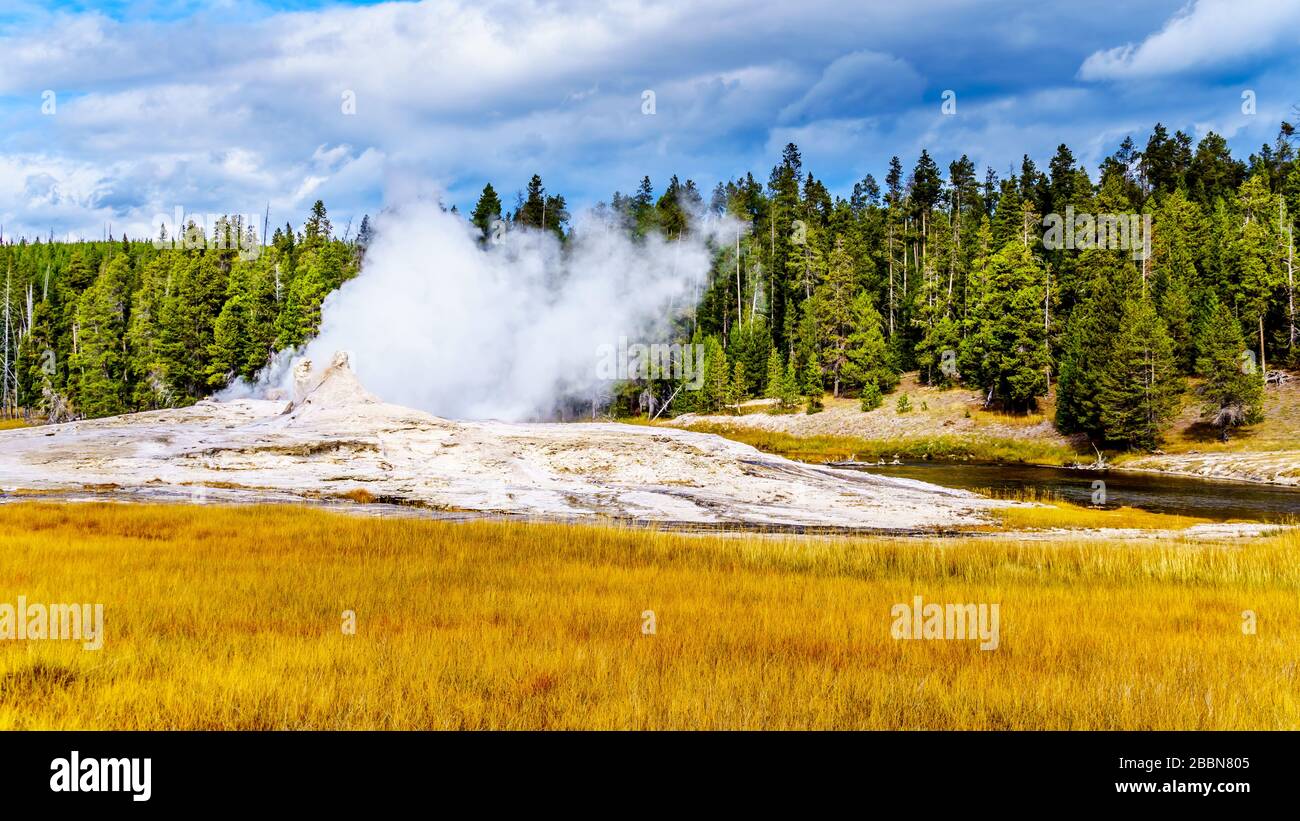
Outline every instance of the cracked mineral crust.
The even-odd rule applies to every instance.
[[[379,500],[453,511],[563,518],[604,518],[705,525],[825,527],[904,531],[977,525],[1001,502],[920,482],[794,462],[710,434],[612,423],[521,424],[452,421],[382,401],[364,389],[342,353],[326,367],[297,369],[292,401],[270,399],[206,400],[189,407],[0,432],[0,491],[70,492],[90,487],[110,487],[131,496],[253,502],[331,499],[362,490]]]

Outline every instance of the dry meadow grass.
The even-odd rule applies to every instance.
[[[1292,534],[1231,544],[870,539],[700,535],[619,527],[379,518],[284,506],[222,507],[22,502],[0,505],[0,602],[103,602],[106,623],[104,649],[89,652],[71,641],[0,641],[0,728],[1078,728],[1300,728],[1300,536]],[[987,653],[969,641],[896,641],[890,637],[891,607],[919,594],[928,602],[1000,603],[1000,647]],[[1258,614],[1258,634],[1242,633],[1244,610]],[[356,612],[355,636],[341,629],[346,610]],[[655,633],[642,632],[647,609],[655,614]]]

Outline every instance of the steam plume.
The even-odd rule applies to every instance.
[[[385,401],[419,408],[447,418],[520,420],[550,417],[561,404],[587,404],[604,399],[613,385],[597,378],[597,349],[617,344],[621,337],[646,343],[672,341],[666,319],[670,311],[689,312],[699,291],[705,287],[711,260],[710,238],[730,241],[738,226],[732,221],[709,220],[712,229],[691,231],[678,242],[654,234],[638,242],[607,220],[588,214],[580,218],[566,247],[548,232],[512,229],[484,248],[473,225],[431,203],[408,203],[382,216],[360,274],[325,300],[319,334],[300,352],[283,352],[261,380],[264,386],[284,383],[295,362],[306,356],[315,363],[327,363],[335,351],[348,350],[361,383]]]

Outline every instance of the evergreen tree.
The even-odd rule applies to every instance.
[[[898,384],[898,377],[893,368],[888,345],[883,333],[883,319],[875,307],[869,294],[863,291],[854,299],[851,307],[852,321],[852,331],[847,340],[842,376],[849,386],[861,389],[865,393],[869,387],[875,387],[878,398],[881,392],[891,391]]]
[[[1126,302],[1141,293],[1141,281],[1137,270],[1123,252],[1090,248],[1079,254],[1077,269],[1082,282],[1081,289],[1083,300],[1070,314],[1065,333],[1058,374],[1056,424],[1063,433],[1083,432],[1095,437],[1105,438],[1105,426],[1102,419],[1101,381],[1112,346],[1122,330],[1120,324]]]
[[[1043,271],[1026,245],[1012,240],[987,260],[981,273],[983,284],[978,303],[972,306],[975,331],[962,343],[966,350],[964,359],[973,364],[969,377],[985,391],[990,400],[998,400],[1006,409],[1023,411],[1032,406],[1036,398],[1047,392],[1047,369],[1049,362],[1043,318]]]
[[[1168,282],[1161,295],[1159,309],[1170,338],[1176,367],[1180,372],[1189,373],[1194,369],[1194,305],[1191,291],[1185,279],[1179,277]]]
[[[634,232],[637,236],[643,236],[654,229],[656,221],[655,217],[653,189],[649,176],[644,176],[631,200],[631,214],[633,222]]]
[[[1189,373],[1193,366],[1193,292],[1200,280],[1196,264],[1195,250],[1202,242],[1203,212],[1197,204],[1189,201],[1181,189],[1175,191],[1162,201],[1154,216],[1154,236],[1152,240],[1151,291],[1170,335],[1179,369]]]
[[[133,387],[132,406],[138,409],[156,409],[170,405],[170,393],[167,386],[165,364],[162,360],[161,329],[164,303],[168,296],[172,267],[169,256],[160,256],[145,266],[140,287],[135,294],[127,334],[127,342],[130,353],[129,370]]]
[[[782,410],[793,410],[798,406],[800,395],[799,381],[793,361],[786,362],[786,367],[780,383],[779,406]]]
[[[541,228],[543,224],[546,193],[539,175],[534,174],[528,183],[526,196],[514,213],[514,223],[521,225],[537,228]]]
[[[485,241],[490,238],[490,234],[493,222],[500,219],[502,214],[502,204],[499,197],[491,184],[487,183],[484,187],[477,202],[471,214],[471,221],[480,231],[481,239]]]
[[[1232,428],[1258,423],[1263,417],[1263,384],[1261,374],[1254,368],[1238,322],[1225,305],[1215,302],[1201,332],[1197,367],[1206,379],[1201,388],[1203,418],[1220,429],[1222,439],[1226,441]]]
[[[815,303],[806,307],[797,329],[795,339],[795,352],[789,363],[795,368],[797,389],[801,395],[810,398],[815,397],[819,401],[824,390],[823,377],[824,373],[818,343],[819,331],[815,316],[818,307]]]
[[[78,301],[75,317],[76,341],[69,365],[75,381],[74,400],[79,412],[89,416],[115,415],[126,411],[128,394],[127,365],[124,340],[129,314],[129,285],[131,274],[129,257],[120,254],[107,264],[91,286],[84,291]]]
[[[845,248],[842,240],[837,239],[831,255],[827,276],[819,288],[819,293],[811,308],[817,312],[818,334],[823,344],[822,364],[829,372],[833,386],[833,395],[839,397],[843,370],[848,360],[848,341],[853,329],[853,294],[855,290],[855,274],[853,261]]]
[[[747,397],[748,389],[743,362],[738,360],[733,362],[732,374],[728,394],[728,404],[738,407]]]
[[[277,320],[276,347],[280,349],[297,347],[307,340],[319,325],[320,317],[320,308],[326,296],[341,284],[345,277],[345,271],[338,250],[331,245],[318,249],[309,249],[303,256],[286,295],[284,307]]]
[[[60,356],[55,331],[58,306],[46,299],[34,305],[31,327],[19,346],[17,364],[18,386],[18,403],[20,407],[37,411],[48,418],[52,411],[66,404],[59,396],[61,385],[57,363]]]
[[[1107,351],[1099,382],[1100,419],[1106,441],[1123,446],[1150,449],[1156,445],[1162,428],[1176,412],[1182,385],[1177,377],[1171,340],[1150,299],[1130,297],[1125,303],[1118,334]]]
[[[743,366],[748,388],[762,395],[766,385],[766,367],[771,346],[770,336],[766,325],[761,316],[733,328],[727,352],[728,360]]]
[[[1193,200],[1205,206],[1211,206],[1218,200],[1228,196],[1237,189],[1245,177],[1245,164],[1232,158],[1226,139],[1211,130],[1198,144],[1188,172],[1188,188]]]
[[[776,349],[772,348],[769,353],[767,361],[764,397],[774,401],[779,404],[782,397],[782,383],[785,371],[781,358]]]
[[[731,389],[731,377],[725,352],[717,338],[710,335],[705,342],[705,374],[699,397],[700,405],[705,412],[714,413],[721,411],[729,404]]]
[[[322,200],[317,200],[312,206],[310,215],[304,226],[303,236],[305,244],[311,247],[317,246],[329,240],[332,235],[332,227],[327,215],[326,208]]]
[[[883,403],[883,399],[881,391],[875,382],[869,382],[863,387],[860,397],[860,409],[865,412],[879,408]]]
[[[362,221],[357,235],[356,244],[362,255],[368,249],[373,239],[373,229],[368,215],[363,215]],[[500,212],[500,203],[498,199],[498,217]]]
[[[1242,186],[1239,198],[1242,226],[1239,235],[1232,245],[1231,255],[1236,267],[1232,291],[1236,308],[1244,327],[1253,328],[1265,317],[1274,292],[1282,283],[1279,251],[1282,245],[1274,223],[1278,209],[1276,197],[1270,193],[1266,179],[1256,174]]]

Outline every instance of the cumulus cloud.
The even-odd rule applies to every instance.
[[[1161,29],[1141,41],[1094,52],[1082,64],[1078,73],[1084,80],[1107,80],[1156,77],[1217,67],[1226,64],[1265,57],[1280,44],[1300,45],[1300,4],[1286,0],[1194,0],[1169,19]]]
[[[916,102],[925,85],[924,79],[905,61],[893,56],[869,51],[856,51],[835,59],[826,67],[821,76],[801,98],[781,112],[781,120],[799,120],[822,119],[849,116],[857,117]]]
[[[35,3],[10,4],[0,17],[0,161],[13,177],[0,180],[0,221],[8,235],[76,232],[98,237],[107,223],[138,236],[152,235],[151,216],[181,207],[203,213],[271,211],[274,223],[300,222],[315,197],[325,198],[337,225],[437,187],[465,209],[489,180],[508,202],[534,172],[577,207],[632,188],[647,173],[661,190],[669,173],[693,178],[706,191],[717,181],[770,167],[788,138],[802,144],[806,165],[841,194],[868,170],[880,175],[891,153],[910,159],[925,145],[943,162],[963,152],[1003,169],[1025,151],[1037,156],[1133,125],[1206,123],[1255,141],[1264,137],[1221,117],[1204,82],[1195,79],[1144,98],[1121,83],[1098,87],[1078,81],[1168,72],[1181,61],[1247,59],[1262,48],[1274,74],[1256,79],[1262,116],[1293,80],[1296,58],[1280,47],[1294,3],[1238,2],[1230,14],[1224,0],[1202,0],[1149,36],[1176,7],[1173,0],[1140,5],[1119,16],[1071,5],[931,0],[848,8],[839,0],[778,4],[580,0],[565,3],[453,0],[345,5],[281,12],[273,0],[180,1],[168,4],[115,4],[116,13],[52,11]],[[958,117],[940,116],[939,91],[958,91]],[[1064,111],[1038,98],[1043,88],[1061,89],[1071,107]],[[57,94],[57,114],[41,113],[42,93]],[[656,93],[656,113],[641,113],[644,90]]]

